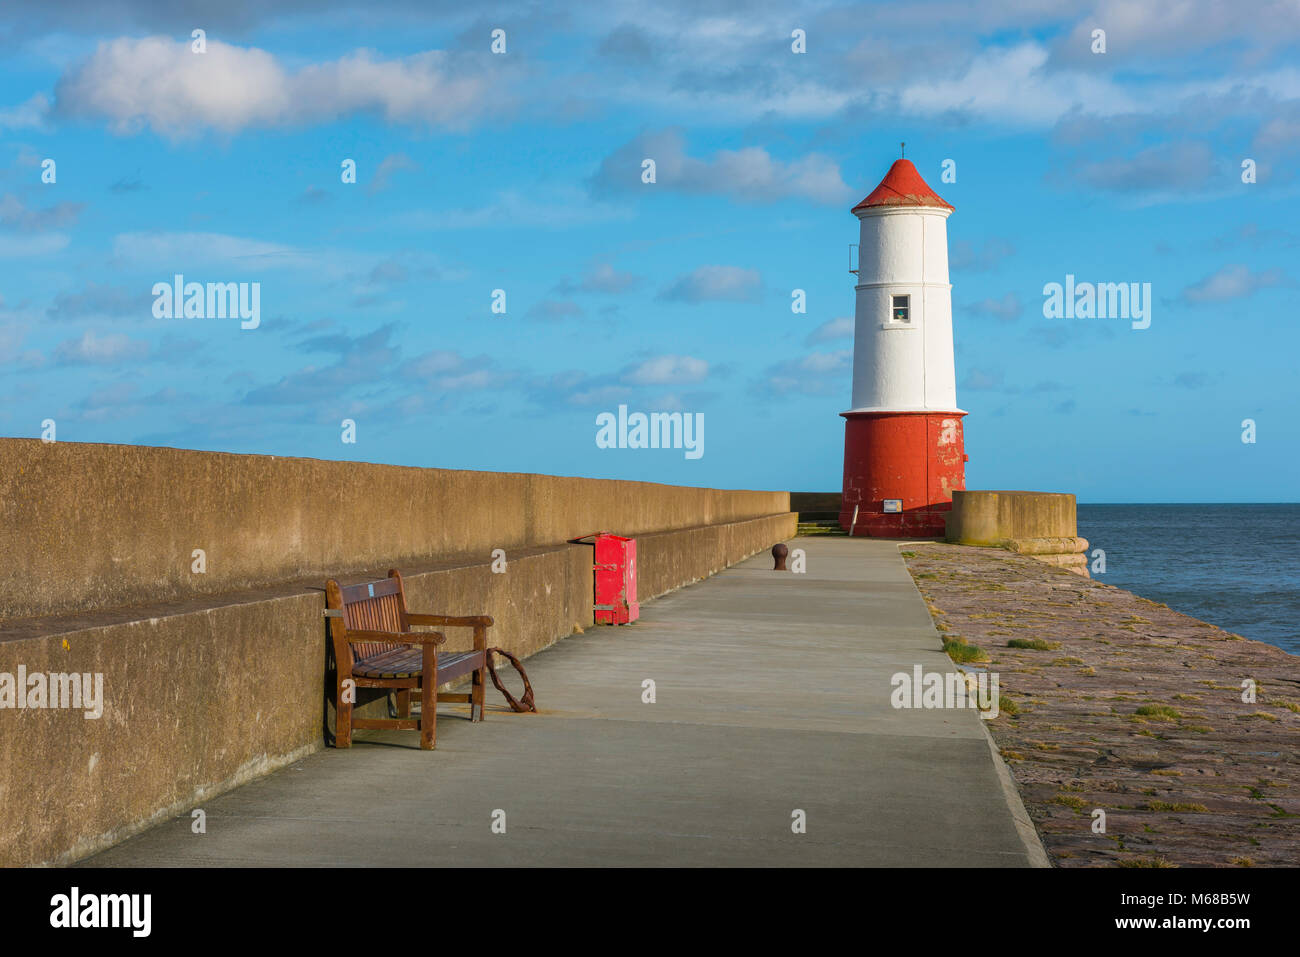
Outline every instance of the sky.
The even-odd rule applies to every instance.
[[[1300,239],[1300,6],[1292,2],[1149,4],[1122,2],[652,3],[226,2],[7,2],[0,16],[0,436],[40,437],[53,419],[57,441],[122,443],[436,467],[553,473],[733,488],[839,490],[852,355],[854,206],[879,182],[906,142],[906,156],[955,211],[948,220],[958,402],[966,411],[967,487],[1073,491],[1081,502],[1296,501],[1300,459],[1297,286]],[[704,450],[598,448],[597,416],[619,408],[704,415]],[[1045,284],[1077,281],[1151,284],[1151,322],[1044,316]],[[258,284],[258,320],[162,314],[155,286],[191,282]]]

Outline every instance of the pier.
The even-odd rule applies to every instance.
[[[806,552],[806,574],[778,573],[765,553],[646,604],[634,626],[587,628],[526,661],[541,711],[537,715],[506,712],[492,689],[485,723],[456,720],[457,708],[444,709],[437,752],[420,752],[409,732],[359,732],[350,751],[321,750],[275,773],[205,802],[206,833],[195,834],[188,811],[85,862],[90,866],[299,865],[455,865],[1028,866],[1047,862],[975,710],[901,710],[890,705],[891,676],[920,664],[928,671],[952,670],[925,606],[893,542],[823,537],[791,540]]]

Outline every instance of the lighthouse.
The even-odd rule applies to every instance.
[[[878,186],[851,211],[861,221],[856,292],[852,408],[845,412],[845,448],[840,525],[852,534],[885,537],[942,537],[954,490],[964,489],[963,410],[957,408],[946,222],[954,207],[933,192],[909,160],[898,159]]]

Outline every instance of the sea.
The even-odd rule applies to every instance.
[[[1079,504],[1077,533],[1089,541],[1090,566],[1095,564],[1094,549],[1104,550],[1105,573],[1091,572],[1095,580],[1124,589],[1240,635],[1275,645],[1300,656],[1300,504]]]

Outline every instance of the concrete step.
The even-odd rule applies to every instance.
[[[837,535],[844,536],[848,534],[838,525],[838,521],[819,521],[815,522],[799,522],[797,526],[797,535]]]

